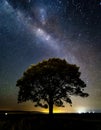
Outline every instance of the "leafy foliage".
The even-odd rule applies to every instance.
[[[80,76],[79,67],[78,67],[75,65],[70,64],[65,61],[67,60],[63,60],[58,58],[51,58],[35,65],[34,64],[29,67],[24,73],[22,77],[18,80],[16,86],[20,87],[19,88],[18,101],[19,103],[24,102],[28,100],[30,100],[37,104],[34,105],[46,108],[50,107],[54,107],[52,106],[55,105],[59,107],[64,107],[64,102],[66,102],[72,105],[71,95],[85,97],[89,96],[88,95],[88,93],[85,93],[83,92],[86,85],[80,78]]]

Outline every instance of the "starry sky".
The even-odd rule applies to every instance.
[[[17,104],[17,99],[18,89],[16,86],[16,81],[21,77],[23,73],[31,64],[35,64],[43,60],[43,59],[47,59],[51,57],[57,57],[65,59],[71,64],[75,64],[80,67],[81,74],[81,78],[84,80],[87,85],[85,91],[91,95],[88,97],[83,99],[79,97],[72,97],[73,102],[73,106],[71,107],[67,104],[65,108],[55,108],[56,111],[61,112],[80,112],[78,111],[86,112],[90,110],[92,111],[101,112],[101,51],[101,0],[88,0],[90,1],[84,0],[0,0],[0,110],[34,110],[45,111],[39,108],[34,108],[33,103],[29,102],[24,103],[20,104]]]

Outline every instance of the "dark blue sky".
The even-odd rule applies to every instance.
[[[82,107],[83,110],[93,110],[101,109],[101,101],[100,103],[101,97],[101,58],[101,0],[88,0],[90,1],[85,0],[81,1],[82,0],[1,0],[0,5],[0,109],[21,109],[34,110],[34,105],[30,103],[23,104],[21,105],[17,104],[17,98],[18,90],[16,87],[16,82],[22,75],[22,74],[30,65],[51,57],[57,57],[64,58],[70,63],[76,64],[80,67],[81,75],[82,79],[86,82],[87,86],[87,90],[91,95],[86,99],[74,98],[73,106],[70,111],[77,111]]]

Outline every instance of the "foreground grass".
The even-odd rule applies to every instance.
[[[92,129],[97,130],[101,130],[101,115],[100,113],[92,114],[87,114],[89,113],[83,114],[53,114],[53,116],[49,116],[48,114],[26,113],[10,113],[6,114],[2,112],[0,115],[0,130],[41,130],[50,129],[54,130],[54,129],[71,130],[75,129],[82,130],[90,130]]]

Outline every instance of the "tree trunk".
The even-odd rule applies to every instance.
[[[50,125],[52,129],[54,129],[54,125],[53,114],[53,97],[51,96],[49,96],[49,119],[48,117],[49,121],[48,119],[49,123],[49,127]]]
[[[53,113],[53,99],[50,95],[49,104],[49,114],[52,115]]]

